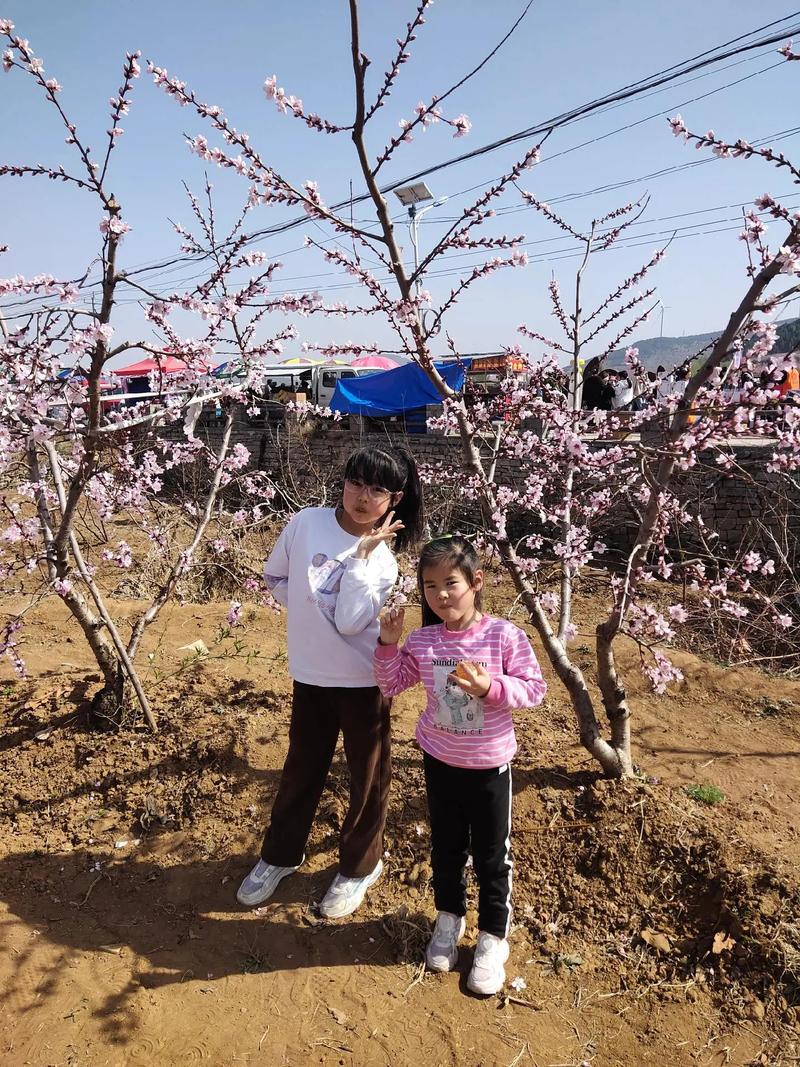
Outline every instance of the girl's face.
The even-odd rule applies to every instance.
[[[475,595],[483,587],[483,572],[479,570],[475,572],[474,584],[470,584],[464,573],[444,559],[434,566],[426,567],[422,576],[423,591],[428,606],[444,622],[448,629],[455,630],[467,627],[473,620],[475,613]]]
[[[367,485],[359,480],[346,479],[344,483],[343,502],[344,509],[350,519],[358,525],[372,528],[390,508],[396,507],[403,495],[402,492],[391,492],[382,487]]]

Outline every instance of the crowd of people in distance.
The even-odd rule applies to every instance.
[[[641,411],[658,395],[680,396],[685,390],[689,375],[688,364],[681,365],[668,375],[665,367],[659,365],[655,371],[648,371],[644,381],[634,381],[627,371],[601,367],[599,359],[594,358],[585,365],[583,379],[582,408],[609,411],[616,410]]]
[[[639,411],[645,409],[655,398],[665,396],[680,398],[686,390],[690,375],[689,360],[669,371],[661,364],[653,371],[647,371],[645,380],[633,380],[628,371],[601,367],[599,359],[595,358],[586,363],[584,370],[581,406],[585,409],[612,411]],[[724,391],[725,403],[732,405],[740,403],[752,393],[755,377],[748,371],[744,371],[729,382]],[[796,367],[785,372],[781,381],[776,388],[779,402],[800,403],[800,375]],[[767,389],[771,384],[768,372],[763,371],[761,385]]]

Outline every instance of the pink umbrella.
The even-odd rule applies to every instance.
[[[354,359],[350,364],[353,368],[381,370],[389,370],[396,369],[399,365],[397,362],[385,356],[379,355],[366,355]]]

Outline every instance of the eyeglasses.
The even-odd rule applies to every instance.
[[[370,499],[376,501],[382,500],[392,495],[392,491],[386,489],[378,486],[367,485],[361,481],[352,479],[345,479],[345,486],[357,493],[365,492]]]

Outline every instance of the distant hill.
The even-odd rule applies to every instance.
[[[636,341],[632,346],[638,348],[640,359],[647,369],[655,370],[658,365],[662,365],[669,369],[697,353],[718,336],[721,331],[678,337],[656,337]],[[775,351],[784,352],[791,351],[800,345],[800,318],[782,321],[778,325],[778,337]],[[606,362],[607,367],[624,367],[624,354],[626,349],[618,349],[611,353]]]

